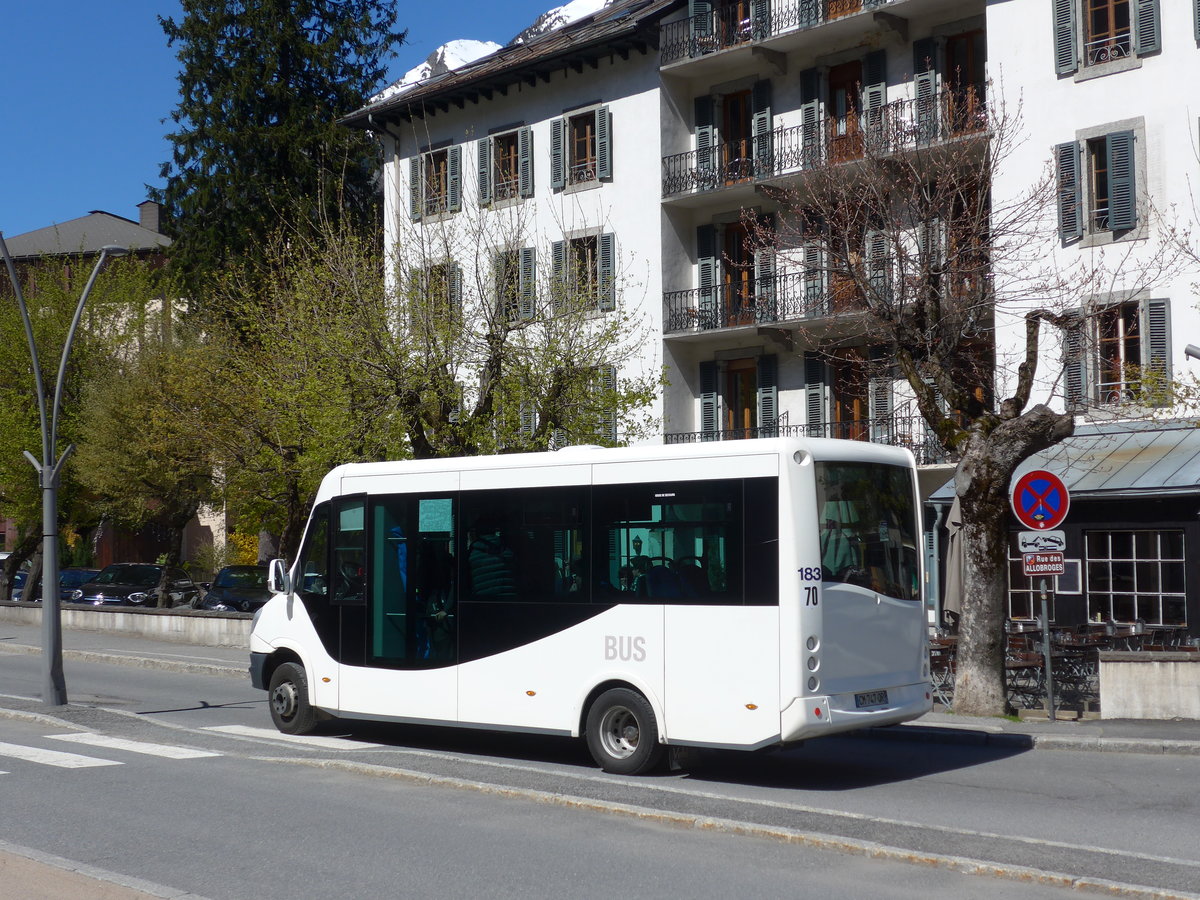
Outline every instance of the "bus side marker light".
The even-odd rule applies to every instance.
[[[330,677],[325,676],[323,677],[322,678],[322,682],[325,683],[330,683],[331,681]]]
[[[531,690],[527,690],[526,692],[527,696],[531,697],[536,696],[536,691]]]
[[[748,703],[744,705],[747,709],[752,711],[758,708],[757,704],[752,703]]]
[[[819,707],[815,707],[814,710],[814,715],[818,718],[820,718],[822,714],[821,708]]]

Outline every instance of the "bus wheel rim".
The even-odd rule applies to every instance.
[[[297,694],[295,685],[290,682],[284,682],[276,687],[271,697],[272,706],[280,717],[286,719],[295,714]]]
[[[623,759],[630,757],[637,751],[640,735],[639,723],[634,715],[629,709],[622,707],[613,707],[606,712],[601,725],[601,732],[603,744],[607,753],[614,758]]]

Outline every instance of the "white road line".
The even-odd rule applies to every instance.
[[[378,748],[381,744],[360,742],[343,738],[303,735],[288,735],[271,729],[232,725],[226,726],[209,726],[202,730],[283,742],[329,750],[356,750]]]
[[[221,756],[219,753],[166,744],[129,740],[96,733],[70,733],[57,735],[45,735],[49,739],[66,741],[174,759],[187,759]]]
[[[80,768],[122,765],[121,762],[57,751],[0,742],[0,755],[63,768]]]

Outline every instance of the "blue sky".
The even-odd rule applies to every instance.
[[[156,17],[180,17],[179,0],[7,0],[0,29],[0,80],[6,99],[0,110],[0,231],[8,237],[78,217],[98,209],[137,220],[137,204],[146,199],[146,184],[160,186],[159,169],[171,152],[163,136],[170,128],[167,120],[178,101],[176,51],[168,46]],[[409,39],[389,65],[390,82],[421,62],[442,43],[459,38],[505,42],[561,0],[508,0],[502,3],[468,0],[453,7],[400,0],[400,28],[409,28]]]

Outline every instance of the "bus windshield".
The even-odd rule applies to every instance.
[[[854,584],[897,599],[915,600],[919,598],[918,528],[911,471],[898,466],[861,462],[818,462],[816,466],[822,577],[827,582]]]

